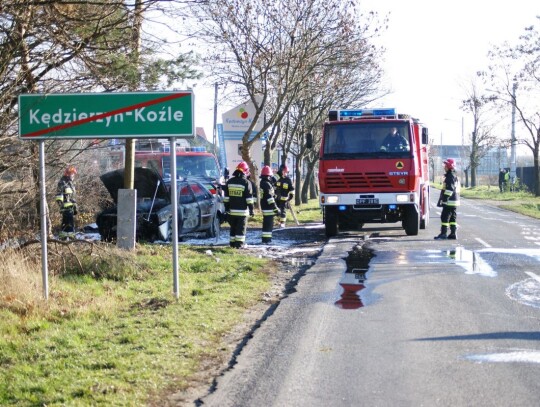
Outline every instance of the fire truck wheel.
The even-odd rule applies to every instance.
[[[407,235],[414,236],[418,235],[419,230],[420,226],[420,218],[419,214],[412,204],[406,207],[403,222],[402,220],[402,225]]]
[[[337,235],[338,233],[338,217],[336,212],[330,210],[326,210],[325,213],[325,228],[326,236],[328,237],[332,237]]]

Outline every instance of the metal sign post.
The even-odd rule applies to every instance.
[[[177,204],[178,202],[177,195],[176,150],[176,139],[171,136],[170,143],[170,152],[171,190],[172,216],[172,234],[171,238],[173,263],[173,292],[176,298],[179,299],[179,286],[178,263],[178,215]]]
[[[39,177],[40,199],[40,215],[41,237],[42,268],[43,295],[45,299],[48,299],[48,293],[49,289],[48,284],[48,274],[47,239],[47,213],[45,177],[45,154],[44,141],[40,140],[39,143]]]

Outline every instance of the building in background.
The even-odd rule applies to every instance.
[[[439,182],[444,172],[442,162],[447,158],[453,158],[456,162],[457,171],[463,186],[468,186],[468,180],[470,180],[470,146],[466,145],[432,145],[430,148],[430,160],[431,182]],[[489,149],[485,155],[481,158],[479,166],[477,168],[477,186],[484,185],[498,185],[498,175],[501,168],[510,168],[510,148],[502,146],[496,146]],[[517,178],[531,190],[534,184],[534,177],[532,156],[524,153],[517,155],[517,168],[516,170]]]

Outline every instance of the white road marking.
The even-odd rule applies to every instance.
[[[489,248],[493,247],[490,245],[486,242],[479,238],[475,238],[475,240],[476,240],[485,247]]]
[[[524,272],[528,275],[539,282],[540,282],[540,276],[536,275],[535,273],[529,272]]]
[[[465,356],[466,359],[481,363],[484,362],[491,362],[495,363],[499,362],[507,363],[507,362],[530,363],[540,363],[540,352],[536,351],[524,350],[516,351],[505,353],[483,354],[469,355]]]

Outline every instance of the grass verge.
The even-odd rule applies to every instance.
[[[224,348],[223,337],[241,318],[246,309],[258,301],[270,285],[271,262],[264,259],[254,258],[229,248],[189,247],[181,246],[179,258],[181,295],[177,301],[172,294],[171,246],[139,245],[134,252],[119,251],[109,246],[85,245],[77,248],[53,247],[50,253],[50,299],[42,300],[40,255],[36,247],[18,251],[4,250],[0,255],[0,364],[2,371],[0,382],[0,405],[35,406],[73,406],[102,405],[129,406],[147,404],[173,389],[180,390],[186,387],[205,359],[215,357]]]
[[[496,205],[504,209],[525,215],[533,218],[540,219],[540,197],[536,197],[531,193],[522,191],[510,192],[505,192],[501,193],[497,187],[481,186],[482,187],[468,188],[461,188],[461,196],[465,198],[474,199],[480,199]]]

